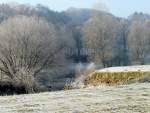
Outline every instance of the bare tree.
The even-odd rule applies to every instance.
[[[119,22],[120,24],[118,28],[119,28],[118,31],[118,37],[116,41],[117,42],[115,48],[115,53],[114,51],[115,57],[113,60],[114,64],[119,66],[122,65],[128,65],[130,64],[129,59],[128,50],[128,46],[127,42],[128,38],[127,39],[128,35],[128,31],[129,32],[128,28],[129,24],[128,26],[128,21],[125,19],[119,19]]]
[[[0,26],[0,70],[11,79],[14,83],[18,84],[22,83],[25,87],[27,93],[30,93],[34,91],[35,80],[34,80],[36,76],[40,71],[48,66],[54,62],[56,57],[60,55],[57,54],[60,54],[65,45],[63,44],[61,45],[58,38],[57,33],[53,24],[48,23],[44,20],[36,17],[17,16],[9,19],[3,22]]]
[[[96,54],[91,55],[92,59],[93,57],[96,62],[101,62],[105,68],[106,64],[105,61],[109,60],[113,55],[113,45],[114,47],[117,32],[117,28],[118,24],[117,20],[111,16],[107,15],[95,15],[97,16],[93,16],[85,25],[83,30],[84,36],[85,45],[87,48],[94,49],[94,51],[97,51]]]
[[[133,22],[133,23],[130,28],[130,31],[128,37],[128,43],[131,55],[132,60],[135,62],[139,62],[140,64],[144,64],[145,62],[144,60],[150,49],[149,42],[150,44],[150,40],[149,31],[150,26],[148,26],[148,22],[144,21],[146,22],[140,22],[137,21]]]

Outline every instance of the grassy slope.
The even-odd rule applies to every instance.
[[[139,83],[135,83],[137,84],[133,84],[125,86],[110,86],[112,87],[105,86],[97,87],[93,88],[81,89],[65,91],[46,93],[28,95],[12,96],[0,97],[0,113],[112,113],[146,113],[150,112],[150,84],[146,83],[141,84]]]

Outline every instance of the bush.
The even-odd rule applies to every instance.
[[[127,84],[132,82],[136,82],[141,80],[142,79],[146,77],[150,77],[150,72],[96,72],[94,73],[89,77],[85,80],[85,84],[88,85],[95,85],[93,86],[97,85],[102,84],[112,85]]]

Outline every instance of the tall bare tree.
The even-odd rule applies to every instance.
[[[92,54],[91,57],[95,59],[95,61],[101,62],[105,68],[106,64],[106,61],[110,59],[113,55],[113,49],[115,42],[117,31],[118,21],[114,18],[112,16],[106,15],[95,15],[86,23],[83,29],[85,45],[87,48],[94,49],[94,51],[97,51],[96,54]]]
[[[118,29],[118,35],[117,42],[115,48],[116,48],[114,54],[115,52],[115,58],[113,60],[114,64],[119,66],[122,65],[128,65],[130,64],[129,59],[128,50],[128,46],[127,42],[128,38],[127,39],[128,35],[128,31],[129,32],[128,28],[129,24],[128,25],[128,20],[124,19],[119,19],[119,24],[120,22]]]
[[[131,55],[132,61],[142,64],[145,64],[145,59],[150,50],[150,41],[149,30],[150,26],[148,26],[149,21],[148,23],[148,21],[142,22],[137,21],[133,22],[133,23],[130,28],[130,31],[128,37],[128,43]]]

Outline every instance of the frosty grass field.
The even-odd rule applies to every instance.
[[[105,86],[93,87],[89,88],[72,90],[46,93],[35,94],[25,95],[19,95],[0,97],[0,113],[150,113],[150,84],[148,83],[134,83],[136,84],[117,86],[110,86],[112,87]]]
[[[135,83],[133,84],[127,85],[109,86],[103,85],[94,87],[90,87],[82,89],[77,89],[64,91],[50,92],[35,94],[22,95],[4,96],[0,96],[0,113],[150,113],[150,83]],[[131,67],[125,67],[119,68],[121,67],[109,68],[98,71],[102,72],[113,72],[111,71],[119,72],[132,71],[146,71],[150,70],[150,66],[135,66]]]

